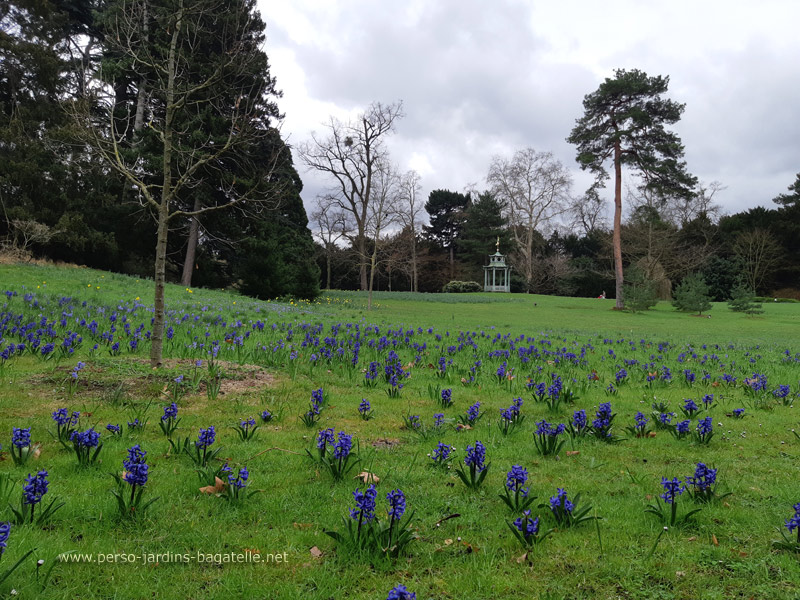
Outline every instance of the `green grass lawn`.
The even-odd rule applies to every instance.
[[[800,554],[772,547],[799,502],[800,419],[795,402],[800,391],[800,304],[766,304],[760,317],[741,316],[716,303],[708,318],[677,313],[666,302],[641,315],[612,311],[613,301],[542,296],[375,294],[376,308],[368,313],[363,293],[331,292],[310,303],[270,304],[225,292],[170,286],[167,297],[172,334],[164,370],[151,370],[147,358],[153,282],[87,269],[0,265],[0,289],[18,292],[3,298],[1,345],[25,343],[27,350],[6,360],[0,372],[0,438],[5,458],[0,468],[0,507],[18,506],[25,477],[46,469],[51,484],[43,502],[56,497],[65,504],[46,523],[12,525],[0,576],[31,549],[35,551],[0,586],[0,594],[31,598],[385,598],[394,585],[404,584],[420,598],[797,598],[800,593]],[[396,559],[338,546],[325,531],[342,531],[360,482],[352,477],[362,470],[379,476],[376,515],[386,520],[386,495],[397,488],[404,492],[415,538]],[[218,457],[250,472],[247,490],[259,492],[237,503],[206,493],[190,458],[172,450],[158,423],[180,375],[178,441],[188,437],[192,448],[200,429],[215,425]],[[732,493],[705,506],[679,495],[678,514],[703,507],[692,519],[663,533],[664,523],[644,510],[664,492],[660,480],[689,477],[699,461],[718,469],[718,494]],[[715,435],[708,444],[673,437],[666,428],[639,439],[625,430],[640,410],[654,430],[653,404],[663,403],[675,422],[686,419],[679,409],[687,397],[699,404],[711,393],[716,405],[690,420],[711,416]],[[590,422],[601,403],[612,403],[616,443],[561,434],[565,443],[557,456],[540,456],[533,438],[539,421],[570,424],[575,410],[584,409]],[[526,554],[508,525],[518,518],[500,499],[511,465],[524,466],[541,530],[555,530]],[[144,448],[150,468],[143,499],[158,498],[139,519],[120,519],[112,490],[130,446]],[[323,427],[352,434],[360,462],[342,483],[307,456]],[[103,444],[96,464],[84,466],[48,432],[56,431],[51,412],[63,407],[81,413],[79,430],[95,426]],[[561,487],[599,518],[570,528],[557,526],[548,504]],[[485,444],[488,473],[480,489],[467,490],[454,471],[477,440]],[[555,373],[579,398],[552,408],[534,398],[525,383],[552,383]],[[29,428],[41,454],[18,467],[11,459],[12,427]],[[267,409],[275,415],[250,441],[241,441],[232,426]],[[389,351],[396,352],[407,376],[395,398],[383,375]],[[522,424],[506,435],[500,426],[500,412],[522,397]],[[319,422],[308,428],[299,420],[319,387],[326,398]],[[455,447],[452,469],[435,468],[429,456],[439,441]],[[456,419],[478,400],[484,415],[471,430],[456,431]],[[210,347],[218,341],[219,396],[208,372]],[[84,339],[74,353],[61,347],[69,330]],[[767,377],[767,388],[755,392],[744,382],[757,373]],[[363,372],[373,360],[379,362],[377,385],[369,386]],[[419,414],[425,435],[407,429],[402,418]],[[453,407],[439,407],[437,389],[452,389]],[[375,412],[364,422],[356,410],[365,397]],[[351,366],[356,329],[360,344],[358,364]],[[107,423],[122,425],[119,439],[105,431]],[[78,361],[86,363],[74,385],[69,382]],[[444,426],[433,429],[433,414],[444,413]],[[128,421],[148,421],[143,430],[129,430]],[[3,507],[0,521],[14,520],[12,509]],[[227,562],[257,554],[263,562]],[[773,394],[782,384],[790,387],[785,399]],[[696,374],[694,385],[685,383],[684,369]],[[50,341],[55,348],[42,359],[41,348]],[[629,376],[618,385],[615,377],[623,367]],[[504,361],[511,378],[495,374]],[[734,408],[745,408],[744,419],[733,418]],[[41,339],[36,352],[25,336]]]

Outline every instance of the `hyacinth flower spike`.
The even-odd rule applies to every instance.
[[[147,452],[141,449],[141,445],[137,444],[128,449],[128,455],[123,461],[124,470],[122,475],[111,473],[117,484],[117,489],[111,491],[117,501],[120,518],[135,519],[143,516],[147,508],[158,500],[158,496],[142,503],[142,496],[149,477],[149,466],[146,461]],[[129,491],[125,486],[130,486]]]
[[[482,484],[486,477],[491,463],[485,465],[485,457],[486,451],[485,447],[480,441],[476,441],[474,446],[468,445],[466,449],[466,455],[464,460],[464,464],[468,469],[466,470],[460,465],[456,472],[464,484],[470,489],[477,490]]]
[[[22,489],[22,496],[19,510],[15,506],[10,506],[17,524],[32,524],[41,525],[50,519],[55,512],[66,504],[63,502],[58,502],[58,498],[54,498],[46,506],[42,500],[49,490],[48,472],[43,470],[34,474],[29,474]]]
[[[686,489],[679,478],[673,478],[672,480],[662,477],[661,484],[665,492],[656,500],[656,505],[650,504],[645,510],[645,512],[657,516],[666,525],[671,527],[688,521],[691,517],[702,509],[698,508],[689,511],[680,517],[678,517],[678,498]],[[663,508],[661,502],[662,498],[664,502]]]
[[[499,496],[513,513],[518,514],[526,509],[535,501],[536,497],[529,494],[529,488],[526,484],[528,479],[528,471],[519,465],[513,465],[511,469],[507,474],[506,482],[503,490],[503,494]]]
[[[790,519],[786,520],[784,525],[786,530],[788,530],[789,535],[784,531],[784,527],[779,529],[783,540],[772,543],[775,548],[800,553],[800,502],[793,504],[794,514]],[[796,530],[796,539],[791,537]]]

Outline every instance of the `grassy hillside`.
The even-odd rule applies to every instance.
[[[26,477],[46,469],[50,484],[35,515],[54,499],[65,504],[43,523],[13,524],[0,565],[0,575],[33,548],[33,553],[0,586],[0,593],[32,598],[182,598],[186,597],[383,598],[401,582],[421,598],[793,598],[800,594],[800,554],[772,546],[782,537],[799,497],[800,418],[795,405],[800,387],[800,304],[767,304],[761,317],[744,317],[716,304],[707,319],[678,313],[665,303],[636,316],[611,310],[614,301],[515,295],[448,295],[376,294],[376,310],[367,313],[363,294],[336,292],[311,303],[264,303],[226,292],[172,287],[167,291],[169,336],[166,368],[153,372],[147,362],[152,282],[78,268],[0,266],[3,300],[0,352],[14,346],[0,366],[0,437],[5,459],[0,466],[0,505],[19,508]],[[326,532],[346,530],[362,470],[378,476],[375,516],[388,525],[386,495],[402,489],[414,539],[396,556],[338,545]],[[688,522],[668,526],[644,509],[662,502],[662,478],[686,481],[700,461],[717,470],[716,501],[691,500],[688,489],[677,497],[677,517],[701,508]],[[112,472],[121,476],[128,449],[139,443],[150,469],[141,498],[158,500],[136,518],[120,518]],[[522,513],[508,509],[501,497],[512,465],[527,470],[531,514],[550,535],[526,552],[511,530]],[[79,466],[72,442],[58,443],[54,411],[80,412],[76,431],[97,430],[102,447],[94,463]],[[352,435],[354,468],[339,483],[317,458],[318,430]],[[227,463],[235,477],[244,466],[250,474],[239,502],[199,491]],[[454,472],[479,440],[485,446],[488,469],[481,487],[470,491]],[[560,487],[594,518],[571,527],[558,523],[549,504]],[[587,429],[544,438],[562,446],[555,455],[541,455],[536,430],[572,425],[578,410],[587,414]],[[214,425],[216,456],[204,470],[177,449],[185,444],[196,457],[198,433]],[[15,466],[11,431],[31,427],[30,459]],[[306,427],[301,419],[317,389],[325,397],[317,420]],[[170,442],[159,425],[173,400],[180,420]],[[430,456],[440,442],[454,447],[450,467],[436,467]],[[602,423],[590,425],[606,401],[614,415],[607,437]],[[707,444],[695,437],[699,423],[708,416],[714,432]],[[260,428],[245,441],[235,427],[252,417]],[[482,417],[469,428],[457,427],[477,402]],[[517,423],[500,416],[520,398]],[[687,419],[690,433],[679,440],[670,430]],[[374,412],[367,421],[357,411],[365,398]],[[696,414],[683,415],[687,398],[699,406]],[[123,480],[119,489],[126,502],[133,488]],[[442,390],[451,390],[452,406],[442,405]],[[5,508],[0,521],[16,520],[12,508]],[[648,421],[637,437],[636,413]],[[106,425],[120,425],[121,436],[111,435]]]

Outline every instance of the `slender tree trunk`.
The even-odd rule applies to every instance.
[[[621,247],[621,229],[622,195],[621,148],[619,140],[614,147],[615,183],[615,204],[613,234],[613,247],[616,285],[616,303],[615,307],[618,311],[624,309],[624,305],[623,288],[624,278]]]
[[[526,243],[525,254],[526,252],[525,261],[525,276],[527,284],[527,289],[528,293],[533,293],[532,284],[533,278],[533,254],[532,250],[533,246],[534,229],[529,227]]]
[[[416,244],[415,235],[412,227],[412,283],[411,281],[412,292],[418,292],[418,282],[417,265],[416,248]]]
[[[154,278],[155,282],[153,327],[151,335],[151,348],[150,359],[151,367],[158,368],[162,364],[165,311],[165,283],[167,244],[169,221],[169,206],[172,194],[171,158],[173,133],[172,126],[175,110],[175,81],[177,40],[181,29],[183,12],[183,3],[181,2],[178,9],[168,55],[168,78],[165,102],[165,117],[163,131],[163,183],[159,208]]]
[[[193,271],[195,267],[196,256],[196,252],[199,236],[199,217],[193,216],[191,220],[186,253],[182,272],[181,285],[187,287],[191,287]],[[198,211],[201,207],[201,200],[199,194],[195,196],[193,211]]]
[[[375,271],[377,248],[377,242],[374,247],[373,252],[371,256],[369,276],[368,295],[368,302],[367,309],[369,312],[372,308],[372,304],[373,288]]]
[[[332,247],[331,249],[332,244],[330,244],[328,249],[326,253],[326,289],[331,290],[331,277],[332,267],[331,265],[332,261],[331,257],[332,253]]]
[[[366,256],[366,250],[365,235],[360,236],[358,245],[359,259],[360,285],[361,291],[367,291],[368,287],[367,261]]]
[[[137,104],[134,122],[134,134],[136,134],[141,131],[144,123],[144,115],[146,95],[146,87],[143,77],[139,83],[139,87],[137,97]],[[138,144],[138,139],[134,136],[134,146]]]
[[[153,329],[151,335],[151,350],[150,357],[151,367],[156,368],[161,366],[163,351],[163,338],[165,315],[165,278],[168,230],[168,204],[162,195],[161,207],[159,207],[155,266],[154,280],[155,284]]]
[[[134,122],[134,134],[141,131],[144,123],[145,104],[146,96],[146,87],[144,75],[142,76],[139,82],[137,98],[137,103]],[[143,10],[143,45],[149,43],[149,25],[148,4],[146,0]],[[134,135],[134,146],[138,144],[138,138]]]
[[[452,281],[454,278],[454,249],[453,247],[454,241],[451,241],[449,249],[450,272],[450,280]]]

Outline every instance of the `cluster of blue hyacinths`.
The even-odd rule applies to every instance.
[[[519,515],[516,520],[507,523],[516,538],[524,548],[529,549],[555,530],[540,531],[540,516],[532,517],[532,507],[536,497],[530,494],[530,488],[526,485],[528,481],[528,472],[520,465],[513,465],[506,475],[506,481],[503,491],[500,497],[513,514]],[[538,508],[548,508],[557,526],[565,528],[579,524],[599,517],[588,515],[591,510],[590,505],[579,509],[580,494],[576,495],[574,499],[570,500],[565,489],[558,488],[556,494],[549,499],[549,504],[539,504]]]
[[[321,416],[321,412],[325,403],[325,399],[323,389],[320,388],[312,391],[309,410],[300,417],[302,422],[308,427],[312,427],[315,423],[319,421]]]
[[[387,502],[386,517],[382,518],[376,514],[376,502],[378,493],[373,483],[364,490],[357,488],[353,493],[355,507],[350,509],[348,518],[343,518],[344,528],[341,532],[333,531],[325,532],[345,549],[382,555],[394,558],[400,555],[417,536],[409,527],[414,514],[406,515],[406,498],[401,489],[393,489],[384,496]]]
[[[273,329],[274,344],[258,346],[250,342],[265,325],[252,323],[254,335],[250,339],[246,324],[232,322],[221,325],[232,330],[230,352],[247,352],[268,364],[306,361],[359,366],[359,351],[376,359],[363,371],[366,385],[384,378],[389,397],[398,397],[408,375],[398,354],[403,349],[414,350],[414,365],[421,366],[428,352],[442,351],[435,374],[449,380],[467,373],[464,358],[468,356],[469,376],[461,380],[464,385],[496,381],[510,389],[521,385],[512,378],[515,370],[567,367],[561,374],[545,371],[546,382],[526,384],[535,401],[574,401],[566,386],[575,370],[588,366],[586,355],[594,350],[590,342],[579,348],[554,348],[548,339],[494,337],[489,333],[467,333],[448,346],[439,334],[428,340],[422,329],[375,329],[359,325],[331,333],[332,342],[320,339],[322,326],[281,324]],[[690,348],[677,360],[715,367],[682,369],[660,364],[670,345],[659,346],[646,361],[621,356],[645,345],[631,340],[603,340],[613,348],[604,357],[614,375],[604,379],[594,371],[581,378],[586,386],[596,385],[612,396],[620,387],[641,384],[649,389],[668,386],[693,388],[716,385],[743,389],[755,399],[786,402],[797,396],[789,385],[769,383],[767,375],[725,364],[710,349]],[[27,353],[51,359],[55,353],[72,354],[85,337],[96,342],[92,352],[135,353],[148,341],[147,315],[135,307],[127,315],[142,319],[141,327],[115,328],[110,321],[76,323],[67,335],[49,336],[66,342],[61,348],[27,325],[4,325],[0,365]],[[502,497],[514,512],[513,527],[527,546],[542,538],[539,524],[551,519],[561,527],[574,522],[581,513],[577,495],[572,497],[562,487],[542,506],[550,512],[534,517],[527,470],[515,464],[507,475]],[[650,416],[637,412],[629,429],[634,437],[647,437],[651,427],[673,431],[675,436],[709,444],[713,436],[713,419],[706,414],[725,398],[711,392],[683,400],[684,421],[668,410]],[[542,455],[557,455],[564,443],[565,433],[575,436],[592,435],[602,441],[616,441],[613,431],[614,416],[610,402],[603,402],[590,423],[585,410],[576,410],[568,425],[537,421],[534,438]],[[721,496],[717,492],[717,470],[699,462],[692,475],[662,480],[665,523],[680,523],[678,504],[688,497],[705,504]],[[380,522],[389,529],[388,545],[395,549],[405,510],[405,495],[398,489],[387,494],[386,518],[376,516],[377,490],[372,486],[354,493],[355,505],[348,520],[358,533]],[[103,445],[94,427],[79,431],[79,413],[60,409],[53,414],[57,440],[74,450],[81,465],[94,463]],[[350,434],[331,428],[320,430],[317,437],[318,460],[328,466],[335,480],[341,479],[359,461]],[[149,467],[139,445],[130,447],[117,491],[125,500],[125,515],[143,514],[142,504],[133,504],[147,487]],[[484,443],[477,441],[468,446],[458,473],[467,487],[480,487],[489,469]],[[40,519],[48,490],[47,471],[41,471],[26,478],[21,506],[28,506],[27,522]],[[200,430],[199,438],[181,447],[205,468],[220,449],[213,449],[218,434],[213,426]],[[250,474],[245,466],[235,471],[226,463],[213,471],[227,480],[227,494],[232,497],[246,488]],[[10,452],[23,465],[33,450],[30,428],[13,428]],[[215,341],[189,342],[181,351],[213,359],[230,349]],[[175,330],[185,326],[187,332],[211,332],[217,326],[184,324],[176,318],[171,324],[168,339],[178,348],[181,344]],[[440,441],[429,456],[435,465],[448,465],[454,456],[454,447]],[[160,422],[168,439],[177,427],[177,404],[174,400],[165,410]],[[518,425],[523,420],[521,397],[501,412],[501,421]],[[461,426],[474,427],[482,415],[478,401],[457,419]],[[488,355],[487,375],[481,374],[477,341],[481,339],[495,347]],[[317,422],[324,402],[321,389],[313,391],[308,417]],[[252,416],[233,427],[250,440],[258,426]],[[794,516],[785,521],[785,529],[800,536],[800,504],[796,504]],[[374,411],[365,397],[358,407],[358,415],[367,421]],[[452,389],[441,390],[441,407],[453,408]],[[442,428],[449,422],[443,413],[435,413],[434,428]],[[184,389],[183,375],[173,379],[173,394]],[[85,363],[78,363],[68,378],[76,382]],[[39,329],[57,331],[57,320],[46,321]],[[0,556],[8,538],[0,525]],[[108,434],[120,435],[120,425],[107,425]],[[744,418],[744,408],[733,409],[734,418]],[[422,429],[419,415],[413,415],[415,429]],[[268,422],[273,414],[264,410],[261,421]],[[787,354],[786,360],[798,362],[798,357]],[[36,299],[24,300],[30,307]]]
[[[333,428],[328,428],[318,431],[316,443],[317,455],[315,456],[307,449],[307,454],[313,460],[321,464],[328,470],[335,481],[342,481],[360,460],[353,450],[353,443],[352,436],[340,430],[335,437]]]
[[[490,464],[485,464],[486,454],[486,449],[484,445],[481,441],[477,441],[472,445],[468,445],[466,449],[466,455],[463,461],[463,466],[460,465],[456,472],[463,483],[470,489],[477,490],[483,483],[489,471]]]

